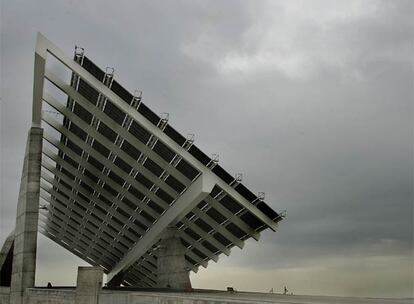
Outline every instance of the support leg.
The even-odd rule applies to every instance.
[[[185,249],[178,235],[176,227],[167,227],[163,233],[158,254],[157,267],[158,265],[158,272],[157,276],[159,288],[184,289],[186,290],[191,289],[191,282],[189,276],[189,272],[186,268],[185,255],[184,257]]]
[[[41,160],[42,152],[42,142],[43,128],[32,127],[29,132],[27,142],[17,207],[12,270],[11,281],[10,304],[23,304],[24,292],[26,288],[34,287],[35,279],[38,222],[40,181]]]
[[[99,293],[102,288],[103,276],[103,272],[102,268],[98,267],[78,267],[78,272],[75,301],[75,304],[98,304]]]

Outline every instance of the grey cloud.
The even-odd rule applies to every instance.
[[[224,271],[238,266],[243,273],[260,273],[265,268],[294,281],[295,265],[313,273],[313,266],[328,267],[331,276],[340,275],[341,261],[348,266],[356,262],[373,277],[387,272],[374,267],[370,264],[379,253],[393,260],[404,259],[400,278],[391,275],[388,280],[402,280],[411,275],[413,242],[413,33],[413,4],[409,1],[357,1],[333,3],[329,1],[249,2],[227,1],[218,5],[200,1],[157,1],[121,2],[116,5],[108,1],[69,2],[43,1],[39,3],[12,1],[3,3],[1,20],[1,223],[0,240],[4,239],[13,225],[26,133],[30,123],[33,53],[36,31],[41,31],[70,55],[75,43],[84,47],[87,53],[99,66],[115,66],[116,78],[130,90],[143,89],[145,102],[158,113],[169,112],[171,124],[183,133],[196,133],[196,144],[209,154],[218,152],[223,166],[233,173],[243,172],[246,185],[253,190],[266,192],[266,201],[277,210],[288,209],[288,216],[276,233],[265,232],[258,244],[249,241],[243,251],[234,250],[230,258],[220,261]],[[60,251],[48,242],[48,263],[57,262]],[[198,283],[208,282],[208,269],[196,275]],[[307,290],[306,283],[297,278],[298,289]],[[347,283],[361,274],[349,271]],[[312,285],[314,292],[325,292],[322,285]],[[66,265],[64,269],[75,268],[77,259]],[[364,294],[354,286],[348,293]],[[364,295],[375,295],[375,289],[371,288]],[[405,288],[400,295],[409,295],[411,291]],[[38,261],[45,267],[41,256]]]

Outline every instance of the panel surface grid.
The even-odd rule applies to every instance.
[[[62,127],[47,118],[42,119],[61,134],[59,139],[51,143],[58,151],[56,156],[47,155],[56,164],[54,168],[47,165],[42,166],[54,177],[41,176],[46,200],[50,205],[42,230],[45,235],[93,265],[101,265],[107,274],[141,239],[153,225],[192,183],[202,173],[181,155],[176,154],[173,148],[153,135],[142,123],[132,118],[131,113],[122,111],[117,103],[108,99],[84,79],[73,72],[70,85],[81,97],[68,97],[65,108],[58,110],[64,115]],[[260,199],[219,165],[215,164],[210,170],[232,190],[228,193],[217,185],[205,201],[186,214],[176,225],[179,229],[181,240],[186,251],[185,256],[188,270],[196,270],[199,265],[206,267],[206,261],[217,258],[220,253],[230,254],[229,249],[237,245],[241,248],[243,241],[268,227],[257,212],[275,222],[280,220],[280,215]],[[176,144],[186,149],[189,156],[205,168],[211,165],[213,160],[192,143],[188,147],[186,138],[168,124],[162,126],[162,119],[142,102],[134,105],[134,96],[88,58],[75,56],[75,60],[95,78],[103,83],[129,107],[158,128]],[[155,244],[128,269],[124,278],[124,284],[145,287],[156,287],[157,258]],[[246,202],[242,204],[235,198],[235,194],[240,195]]]

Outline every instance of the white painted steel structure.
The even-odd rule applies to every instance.
[[[218,256],[222,253],[229,255],[233,245],[243,249],[245,239],[252,237],[259,241],[260,231],[269,228],[274,230],[283,216],[275,212],[217,164],[215,160],[208,157],[195,146],[192,138],[185,139],[168,124],[168,119],[158,117],[141,102],[141,97],[131,95],[114,80],[112,71],[103,72],[82,53],[75,53],[75,58],[71,59],[42,35],[38,33],[35,58],[33,126],[44,126],[41,191],[40,195],[42,200],[40,232],[94,266],[101,266],[108,275],[108,281],[117,284],[151,287],[156,285],[157,245],[161,234],[166,227],[173,225],[179,228],[180,237],[186,249],[187,269],[197,272],[199,266],[207,267],[208,260],[218,261]],[[66,80],[46,64],[50,59],[70,73],[70,82]]]

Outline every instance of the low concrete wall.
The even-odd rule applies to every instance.
[[[225,299],[218,296],[205,295],[184,293],[182,294],[178,293],[172,294],[144,292],[102,290],[99,295],[99,304],[174,304],[210,304],[214,303],[227,304],[246,304],[261,303],[254,300]],[[75,289],[71,290],[57,289],[43,289],[31,288],[26,290],[25,295],[26,304],[75,304],[76,293]],[[1,301],[0,304],[9,304],[7,292],[7,300],[5,297],[5,301]]]
[[[250,304],[263,303],[256,300],[258,299],[253,300],[225,298],[215,295],[181,293],[168,293],[146,292],[121,291],[102,290],[99,295],[99,304],[175,304],[214,304],[218,303],[223,304]],[[26,304],[75,304],[76,293],[75,289],[66,290],[62,289],[31,288],[26,290],[25,296]],[[9,304],[8,301],[3,304]]]
[[[312,296],[290,295],[263,293],[238,292],[234,293],[220,292],[204,292],[182,293],[149,292],[129,291],[102,290],[99,300],[99,304],[110,304],[114,303],[121,304],[272,304],[270,303],[279,304],[293,303],[298,304],[331,304],[335,303],[350,304],[414,304],[413,299],[390,299],[368,298],[337,297],[327,296]]]
[[[9,295],[10,297],[10,287],[6,287],[0,286],[0,304],[9,304],[10,302]]]
[[[121,304],[268,304],[273,302],[266,300],[262,301],[257,298],[249,299],[237,299],[237,294],[233,297],[225,297],[229,294],[211,294],[189,293],[168,293],[146,292],[133,292],[102,290],[99,296],[99,304],[110,304],[114,303]]]
[[[219,292],[204,292],[182,293],[130,291],[124,290],[108,290],[102,289],[99,295],[99,304],[267,304],[274,303],[281,304],[285,303],[306,304],[330,304],[334,303],[351,304],[413,304],[412,299],[386,299],[364,298],[328,297],[320,296],[303,296],[299,295],[291,296],[287,296],[279,294],[271,294],[239,292],[235,293]],[[26,300],[25,304],[75,304],[75,288],[71,289],[64,289],[30,288],[25,291]],[[0,303],[9,304],[7,297],[7,288],[0,288],[0,295],[5,295],[4,301]]]
[[[30,288],[26,289],[25,296],[25,300],[26,300],[25,304],[75,304],[75,289],[71,290],[59,289],[44,289]]]

